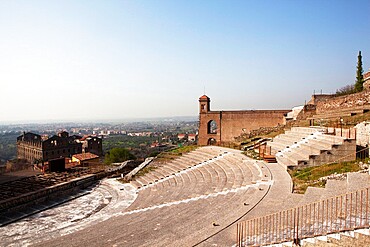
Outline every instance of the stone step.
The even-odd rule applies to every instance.
[[[339,118],[344,117],[350,117],[352,114],[349,112],[341,113],[343,112],[336,113],[332,112],[334,113],[331,113],[315,115],[309,119],[317,119],[315,120],[324,119],[333,119],[335,118],[339,120]]]
[[[325,188],[309,187],[308,187],[305,193],[303,198],[302,199],[299,203],[301,205],[302,205],[311,204],[309,203],[320,201],[322,196],[325,192]]]
[[[325,128],[319,127],[293,127],[292,126],[291,131],[298,132],[310,133],[319,132],[324,132],[325,130]]]
[[[331,196],[335,196],[347,192],[347,181],[346,179],[342,180],[332,179],[328,179],[325,185],[326,194],[330,197]]]
[[[345,247],[359,247],[370,246],[370,242],[369,229],[365,228],[366,229],[359,229],[354,231],[350,231],[338,233],[329,234],[327,235],[308,238],[302,239],[300,242],[300,246],[305,247],[321,246],[324,247],[336,246]],[[277,245],[264,245],[267,246],[281,246],[282,244]],[[293,244],[292,242],[286,242],[286,244],[290,243]]]
[[[366,187],[370,187],[370,177],[368,173],[359,173],[355,172],[353,173],[348,173],[347,176],[347,182],[348,186],[347,191],[352,191],[361,189]]]
[[[287,157],[283,156],[278,156],[277,154],[276,158],[278,163],[284,167],[288,167],[295,166],[298,165],[293,161]]]

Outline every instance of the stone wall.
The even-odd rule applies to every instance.
[[[258,110],[236,111],[210,111],[209,99],[202,96],[200,99],[199,130],[198,141],[198,145],[208,145],[211,138],[215,140],[216,144],[220,144],[235,141],[235,138],[244,134],[248,134],[253,130],[263,127],[273,127],[285,124],[285,115],[291,110]],[[209,124],[212,120],[217,124],[217,129],[216,133],[210,133],[209,128]]]
[[[307,162],[300,162],[299,161],[298,166],[303,168],[306,167],[310,167],[337,162],[352,161],[356,159],[356,141],[351,139],[347,139],[346,141],[345,139],[342,145],[333,145],[331,149],[332,150],[321,150],[320,154],[318,155],[310,155],[309,157],[309,161]]]
[[[263,136],[268,134],[272,132],[280,132],[284,131],[285,127],[284,125],[277,125],[279,126],[271,127],[262,127],[258,129],[250,131],[249,138],[252,138],[258,136]]]
[[[336,96],[332,95],[333,94],[322,94],[314,95],[316,94],[312,95],[310,100],[311,101],[307,102],[307,105],[312,104],[312,105],[316,105],[318,102],[330,99]]]
[[[314,116],[312,115],[316,114],[316,105],[312,104],[306,104],[303,108],[303,110],[297,115],[296,120],[304,120],[308,118]]]
[[[370,71],[367,72],[363,74],[364,80],[364,85],[363,83],[364,89],[365,90],[370,90]]]
[[[246,133],[234,138],[236,142],[241,142],[247,139],[260,136],[265,136],[273,132],[283,132],[285,129],[285,125],[277,125],[279,126],[269,127],[262,127],[258,129],[250,131],[250,133]]]
[[[297,118],[302,111],[303,111],[304,107],[305,106],[296,106],[298,107],[293,107],[291,112],[288,113],[286,119],[287,121],[292,120],[297,120]]]
[[[328,111],[341,110],[349,109],[366,105],[370,105],[370,91],[363,91],[358,93],[330,98],[320,101],[319,100],[316,104],[316,114],[320,114],[328,112]]]
[[[356,130],[356,144],[363,147],[369,146],[370,140],[370,122],[366,121],[360,123],[355,126]]]

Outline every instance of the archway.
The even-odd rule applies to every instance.
[[[217,129],[218,127],[216,121],[212,120],[208,122],[207,126],[207,130],[208,134],[217,134]]]
[[[207,144],[208,145],[216,145],[217,143],[216,139],[212,138],[209,138]]]

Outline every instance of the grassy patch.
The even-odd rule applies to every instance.
[[[139,171],[140,172],[136,173],[134,177],[139,177],[145,175],[145,174],[150,172],[151,171],[155,170],[156,168],[156,167],[148,165],[149,166],[147,166]]]
[[[132,180],[134,180],[138,177],[145,175],[145,174],[150,172],[151,171],[155,170],[158,167],[154,166],[153,166],[149,164],[149,165],[142,169],[133,176],[132,179],[119,178],[116,180],[122,183],[128,183]]]
[[[370,120],[370,112],[367,112],[363,114],[358,114],[351,116],[344,116],[342,117],[343,121],[342,127],[344,128],[348,128],[353,127],[359,123],[365,121]],[[324,119],[322,123],[322,126],[334,126],[338,128],[340,128],[341,125],[339,121],[340,119],[341,118],[336,118],[334,119]],[[319,127],[320,123],[319,121],[315,121],[315,125]]]
[[[187,153],[195,150],[198,146],[192,145],[188,146],[179,147],[175,149],[168,151],[168,153],[179,155],[182,155],[183,153]]]
[[[273,138],[277,136],[278,135],[285,133],[285,131],[286,130],[282,129],[277,131],[271,132],[263,136],[260,137],[262,138]]]
[[[198,146],[193,145],[191,146],[185,146],[177,148],[158,154],[157,157],[156,162],[167,162],[176,158],[182,155],[182,154],[190,152],[196,149]],[[133,178],[142,176],[151,171],[155,170],[157,167],[157,166],[150,164],[149,165],[139,171]]]
[[[160,153],[157,157],[156,161],[162,162],[166,162],[172,160],[181,156],[186,153],[188,153],[198,148],[198,146],[192,145],[190,146],[186,146],[180,147],[164,152]]]
[[[326,182],[318,180],[321,178],[333,174],[340,174],[350,172],[355,172],[360,170],[359,166],[358,161],[350,161],[352,162],[347,162],[327,164],[315,167],[309,167],[297,170],[290,170],[289,173],[292,178],[294,186],[294,191],[297,193],[304,193],[308,186],[317,187],[324,187]]]
[[[352,127],[361,122],[368,120],[370,120],[370,112],[366,112],[366,113],[358,115],[356,115],[348,117],[343,117],[344,121],[343,120],[344,124],[343,128],[344,127]]]
[[[261,160],[262,158],[259,157],[259,153],[253,150],[247,150],[242,152],[244,153],[243,154],[249,157],[257,160]]]

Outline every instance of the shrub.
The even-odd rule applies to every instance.
[[[336,96],[340,96],[345,95],[352,94],[356,92],[355,88],[353,84],[349,85],[347,85],[341,88],[336,91]]]
[[[135,159],[135,156],[128,151],[127,149],[123,148],[112,148],[105,156],[105,163],[108,164],[122,162],[127,161],[125,160]]]

